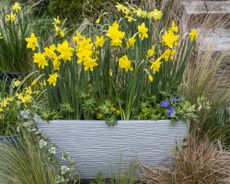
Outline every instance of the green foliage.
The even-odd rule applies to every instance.
[[[181,97],[175,98],[171,96],[166,97],[164,101],[158,101],[160,100],[156,96],[152,96],[145,100],[141,105],[135,112],[136,116],[135,115],[134,119],[143,120],[152,120],[167,119],[178,120],[178,119],[182,120],[189,121],[196,118],[195,111],[195,106],[192,106],[189,102],[182,98]],[[162,107],[161,103],[165,101],[167,101],[171,104],[167,107]],[[172,111],[169,110],[172,108]]]
[[[93,17],[95,18],[103,8],[105,8],[107,4],[112,3],[110,4],[114,4],[117,2],[124,2],[124,0],[113,0],[108,3],[108,1],[106,0],[86,0],[88,1],[80,0],[73,0],[69,1],[63,0],[49,0],[49,10],[53,16],[59,16],[64,19],[65,18],[66,18],[72,22],[80,22],[83,18],[87,17],[88,18]]]
[[[1,18],[0,27],[0,72],[19,72],[25,76],[31,72],[33,68],[33,64],[31,62],[31,52],[27,48],[26,38],[30,33],[35,32],[39,37],[42,36],[44,40],[43,44],[47,42],[52,38],[50,35],[50,19],[43,15],[40,15],[39,18],[32,15],[33,11],[25,6],[23,5],[19,11],[20,12],[14,12],[10,7],[11,3],[4,8],[0,9],[0,20]],[[16,20],[11,22],[7,20],[7,16],[12,12],[16,15]]]
[[[11,22],[6,20],[6,16],[10,13],[10,9],[1,9],[0,12],[0,17],[1,21],[0,28],[0,32],[2,36],[2,39],[0,39],[0,71],[11,71],[25,73],[29,71],[30,71],[32,65],[28,57],[29,56],[29,52],[26,48],[26,43],[25,39],[29,32],[29,17],[25,15],[23,11],[20,11],[17,15],[16,13],[17,19],[15,22]]]
[[[120,171],[115,174],[111,173],[110,179],[105,179],[103,173],[99,172],[95,180],[90,182],[90,184],[133,184],[138,183],[137,178],[137,167],[136,163],[131,163],[128,168],[124,168],[119,170]]]

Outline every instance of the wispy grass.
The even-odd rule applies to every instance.
[[[55,184],[55,174],[54,170],[51,165],[46,164],[43,156],[42,156],[38,146],[34,143],[30,137],[26,137],[22,139],[19,138],[15,140],[15,144],[4,143],[0,145],[0,183],[21,184]]]

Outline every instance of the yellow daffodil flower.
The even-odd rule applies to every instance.
[[[72,58],[74,49],[70,47],[69,48],[69,44],[67,40],[66,39],[63,43],[59,44],[58,43],[57,50],[60,54],[59,58],[60,57],[62,59],[64,60],[62,61],[71,61],[71,56]]]
[[[148,13],[148,18],[152,18],[156,20],[162,19],[161,18],[163,14],[162,11],[155,9],[154,10]]]
[[[34,53],[33,59],[34,63],[37,63],[39,68],[44,69],[47,65],[48,67],[48,63],[43,53]]]
[[[118,62],[119,62],[119,66],[120,68],[126,70],[124,71],[128,72],[128,70],[132,71],[131,61],[129,59],[127,55],[125,55],[119,59]]]
[[[48,47],[46,47],[45,46],[44,51],[45,49],[44,56],[51,58],[49,59],[53,59],[57,57],[56,52],[55,54],[56,46],[53,44]]]
[[[103,47],[104,45],[104,41],[105,43],[104,38],[103,36],[96,36],[95,46],[98,47]]]
[[[12,11],[10,14],[6,15],[6,20],[12,23],[14,23],[16,20],[16,13],[15,15]]]
[[[61,24],[61,19],[60,21],[59,16],[55,17],[57,18],[53,18],[53,23],[54,25],[58,25]]]
[[[12,5],[12,10],[14,10],[17,14],[21,9],[20,3],[16,2],[14,2],[16,3]]]
[[[172,26],[171,24],[170,30],[171,30],[176,33],[177,33],[179,29],[177,25],[176,25],[174,21],[172,21]]]
[[[197,29],[192,29],[192,30],[189,34],[190,42],[192,42],[197,39],[198,35],[198,33]]]
[[[119,24],[117,22],[116,20],[111,26],[110,25],[108,31],[106,35],[111,39],[111,44],[114,46],[122,46],[122,40],[125,35],[125,33],[119,30]]]
[[[175,52],[177,52],[173,49],[174,50],[168,49],[163,53],[162,58],[166,61],[173,60],[174,58]]]
[[[37,38],[33,32],[29,38],[26,38],[27,44],[27,48],[32,49],[34,51],[37,45]]]
[[[49,74],[49,77],[47,81],[48,81],[49,85],[51,85],[55,87],[57,82],[58,74],[56,71],[55,73],[51,74]]]
[[[150,74],[148,74],[148,80],[152,82],[153,80],[153,76]]]
[[[161,61],[162,58],[160,56],[156,61],[152,62],[152,64],[150,68],[151,69],[153,70],[154,74],[157,72],[159,72],[161,65],[162,62]]]
[[[147,51],[147,57],[150,58],[154,56],[155,52],[155,47],[153,46],[152,48]]]
[[[177,40],[179,39],[179,35],[175,35],[172,30],[167,30],[169,31],[165,31],[164,35],[162,37],[163,42],[170,48],[172,49],[174,46],[174,45],[178,45],[178,44]]]
[[[133,46],[135,43],[136,42],[135,35],[131,37],[126,41],[126,47],[127,49]]]
[[[148,27],[147,29],[144,22],[142,24],[138,26],[138,34],[142,41],[143,40],[146,38],[148,38],[148,33],[147,35],[148,31]]]

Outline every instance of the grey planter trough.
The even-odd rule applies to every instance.
[[[70,120],[56,120],[48,123],[44,121],[37,122],[37,125],[48,139],[62,149],[69,153],[72,159],[76,160],[76,169],[80,174],[81,178],[94,178],[99,172],[103,172],[106,178],[107,177],[111,176],[111,172],[114,174],[120,169],[127,167],[132,161],[145,163],[152,166],[156,166],[165,161],[171,155],[171,150],[175,145],[176,143],[180,144],[187,133],[188,127],[185,122],[179,121],[172,124],[170,120],[148,121],[118,121],[116,126],[108,127],[104,121]]]

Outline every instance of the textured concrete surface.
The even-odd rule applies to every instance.
[[[76,161],[76,170],[80,172],[81,178],[94,178],[100,170],[106,175],[106,178],[110,176],[111,171],[116,173],[120,169],[128,167],[129,164],[134,161],[136,162],[140,161],[150,165],[155,166],[164,161],[170,156],[171,150],[175,145],[177,143],[181,143],[187,132],[187,125],[183,122],[177,122],[173,127],[170,121],[166,120],[158,121],[118,121],[117,125],[113,127],[108,127],[104,121],[73,121],[52,121],[48,124],[47,122],[37,122],[38,126],[42,131],[50,140],[50,141],[69,153],[72,158]]]

